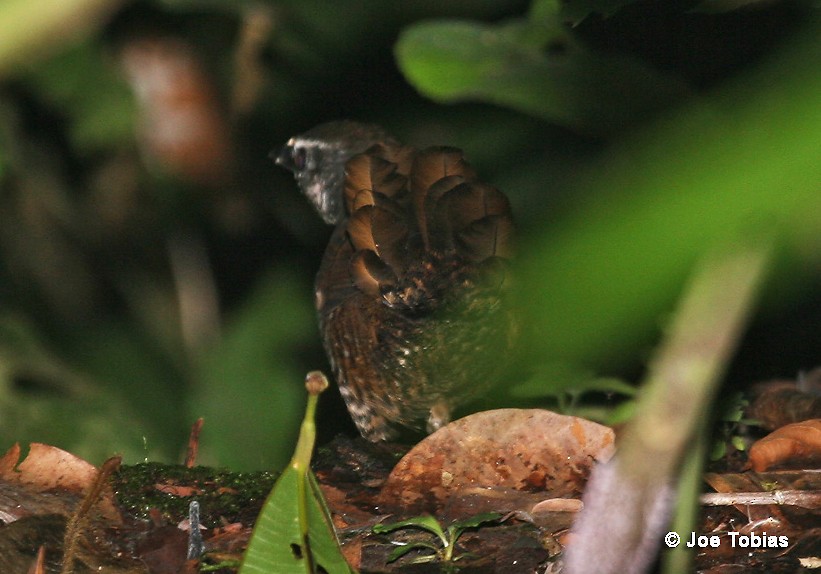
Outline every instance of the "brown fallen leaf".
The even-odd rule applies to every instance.
[[[784,426],[756,442],[750,447],[748,464],[755,472],[760,472],[775,466],[790,463],[810,464],[821,459],[821,419],[813,419]]]
[[[173,496],[180,497],[192,497],[203,493],[202,489],[193,486],[187,485],[159,484],[155,484],[154,486],[157,491]]]
[[[430,512],[435,514],[453,499],[478,490],[495,492],[496,511],[503,512],[518,509],[508,507],[504,490],[511,491],[511,502],[518,491],[543,492],[543,498],[573,498],[581,494],[593,463],[610,459],[614,451],[614,433],[610,428],[582,419],[538,409],[500,409],[473,414],[450,424],[421,441],[394,467],[383,488],[380,497],[383,508],[401,507],[406,512]]]
[[[40,443],[31,443],[27,457],[18,464],[21,451],[19,444],[12,446],[0,459],[0,514],[6,524],[28,514],[39,514],[43,512],[42,504],[46,504],[52,513],[61,514],[67,516],[74,512],[78,497],[83,496],[95,481],[98,475],[98,470],[95,466],[76,456],[56,447]],[[98,510],[107,520],[120,521],[120,515],[114,504],[110,487],[105,487],[101,499],[96,506]],[[51,493],[58,490],[62,495],[44,500],[40,493]]]
[[[58,448],[40,443],[31,443],[28,456],[17,465],[21,451],[18,443],[7,451],[0,460],[0,479],[10,482],[24,485],[39,491],[51,490],[57,488],[76,493],[80,493],[92,483],[97,475],[97,468],[84,460]]]
[[[19,443],[16,443],[8,449],[0,459],[0,478],[7,480],[11,480],[7,477],[9,477],[13,471],[19,460],[21,451]]]

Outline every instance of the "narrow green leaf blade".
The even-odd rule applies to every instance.
[[[414,550],[423,549],[431,550],[434,554],[432,555],[420,556],[413,560],[412,563],[422,563],[432,561],[436,556],[439,549],[432,544],[423,542],[417,542],[401,546],[399,546],[392,550],[387,559],[388,563],[394,562],[406,554]]]
[[[436,535],[443,540],[445,539],[445,533],[438,521],[433,517],[429,515],[422,515],[393,523],[385,524],[375,524],[371,530],[375,533],[388,533],[399,529],[413,527],[426,530]]]
[[[482,513],[454,522],[452,526],[460,530],[459,531],[470,528],[475,528],[485,524],[499,520],[503,515],[497,512],[485,512],[487,513]]]

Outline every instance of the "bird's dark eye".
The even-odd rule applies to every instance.
[[[301,171],[305,168],[306,162],[306,157],[307,153],[305,147],[295,147],[292,153],[292,159],[294,167],[294,171]]]

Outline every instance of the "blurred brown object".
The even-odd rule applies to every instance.
[[[782,427],[753,444],[749,452],[749,466],[756,472],[762,472],[773,467],[787,464],[804,468],[816,468],[816,464],[821,460],[821,419],[814,419],[790,424]]]
[[[821,366],[805,374],[800,374],[796,381],[779,380],[760,383],[754,386],[752,392],[753,399],[746,413],[747,417],[758,420],[764,429],[773,430],[794,423],[810,419],[821,418]]]
[[[227,183],[231,176],[232,153],[231,132],[226,113],[219,101],[216,90],[193,48],[178,38],[149,36],[130,39],[120,49],[120,60],[138,105],[140,128],[140,145],[145,160],[177,176],[208,187],[219,187]]]

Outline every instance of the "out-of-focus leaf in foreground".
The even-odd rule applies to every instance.
[[[612,145],[610,153],[578,177],[578,187],[586,197],[547,232],[521,249],[523,263],[522,286],[543,285],[528,292],[528,314],[536,328],[533,360],[551,357],[586,363],[616,359],[623,351],[648,342],[648,334],[658,333],[659,319],[670,306],[685,275],[699,256],[718,243],[763,230],[775,234],[781,244],[778,272],[789,275],[789,286],[798,286],[818,270],[821,236],[819,229],[821,166],[821,77],[814,62],[821,61],[820,26],[816,20],[767,63],[727,84],[725,88],[634,135]]]
[[[120,4],[123,0],[5,0],[0,6],[0,76],[24,62],[29,62],[68,42],[80,37],[90,29],[103,24],[110,13]]]
[[[400,68],[410,82],[423,94],[439,102],[482,101],[498,104],[590,134],[606,134],[686,95],[687,89],[681,81],[657,71],[636,59],[614,53],[605,54],[584,46],[564,24],[556,4],[536,5],[527,19],[516,19],[495,26],[466,21],[443,20],[416,24],[406,29],[400,37],[395,49]]]

